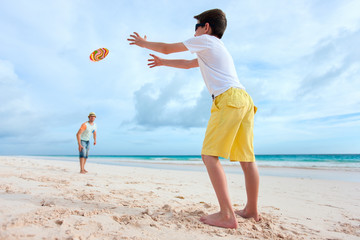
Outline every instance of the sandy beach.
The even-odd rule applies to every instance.
[[[91,163],[91,158],[86,166],[89,173],[84,175],[78,173],[79,163],[41,159],[34,157],[22,157],[2,156],[0,162],[0,239],[132,239],[137,240],[144,239],[231,239],[360,239],[360,183],[348,181],[268,176],[261,176],[259,205],[262,221],[258,222],[238,217],[239,228],[235,230],[218,228],[202,224],[199,219],[202,215],[218,211],[217,201],[206,172],[157,169],[123,166],[114,166]],[[241,209],[246,201],[243,175],[228,173],[228,182],[233,203],[235,209]]]

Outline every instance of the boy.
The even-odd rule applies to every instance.
[[[76,135],[78,144],[79,151],[80,167],[80,173],[83,174],[87,173],[89,171],[86,171],[84,167],[88,157],[88,155],[90,144],[90,138],[92,133],[93,135],[94,141],[94,145],[96,145],[96,133],[97,127],[95,122],[96,115],[94,112],[90,112],[88,116],[89,121],[86,122],[82,124]]]
[[[227,228],[238,228],[235,213],[245,218],[254,218],[256,222],[260,220],[257,209],[259,182],[259,176],[255,160],[253,148],[253,128],[254,116],[256,109],[251,98],[246,92],[238,79],[232,58],[220,40],[226,28],[227,22],[225,14],[219,9],[212,9],[204,12],[194,17],[197,21],[194,37],[182,42],[170,44],[157,42],[150,42],[135,32],[128,40],[131,45],[135,45],[166,54],[185,51],[189,51],[197,54],[197,58],[192,60],[177,60],[163,59],[151,54],[152,59],[149,59],[149,67],[166,66],[186,69],[199,67],[207,87],[213,99],[210,121],[209,120],[201,153],[220,206],[220,212],[202,217],[200,221],[206,224]],[[247,196],[247,203],[244,210],[233,211],[228,190],[226,177],[218,157],[228,158],[232,161],[239,161],[244,172]]]

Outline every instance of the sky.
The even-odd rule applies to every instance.
[[[52,1],[40,0],[0,0],[0,27],[2,31],[0,38],[0,155],[78,155],[76,133],[91,111],[97,114],[97,145],[90,150],[90,154],[103,155],[200,155],[202,145],[212,101],[198,68],[187,70],[163,67],[147,68],[150,50],[129,45],[126,39],[135,31],[150,41],[171,42],[181,42],[193,37],[196,20],[192,17],[208,9],[219,8],[226,13],[228,25],[222,40],[233,58],[239,79],[253,99],[258,111],[255,116],[254,139],[255,154],[333,154],[360,153],[360,0],[314,0],[292,1],[279,0],[181,1],[56,0]],[[110,49],[107,58],[99,62],[91,62],[88,57],[92,51],[102,47]],[[193,59],[197,56],[188,52],[157,56],[178,59]]]

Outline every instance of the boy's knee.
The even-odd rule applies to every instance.
[[[243,170],[244,171],[248,170],[250,168],[250,164],[252,163],[246,162],[240,162],[240,164]]]
[[[201,155],[203,163],[206,165],[206,163],[208,159],[207,157],[209,156],[205,155]]]
[[[204,164],[206,165],[210,163],[215,163],[218,159],[218,157],[217,156],[201,155],[202,159]]]
[[[255,165],[256,166],[254,162],[240,162],[242,168],[245,173],[245,171],[249,171],[253,169],[254,169]]]

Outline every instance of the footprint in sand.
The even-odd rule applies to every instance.
[[[48,201],[42,200],[40,203],[41,206],[46,206],[51,207],[55,206],[55,203],[52,201]]]

